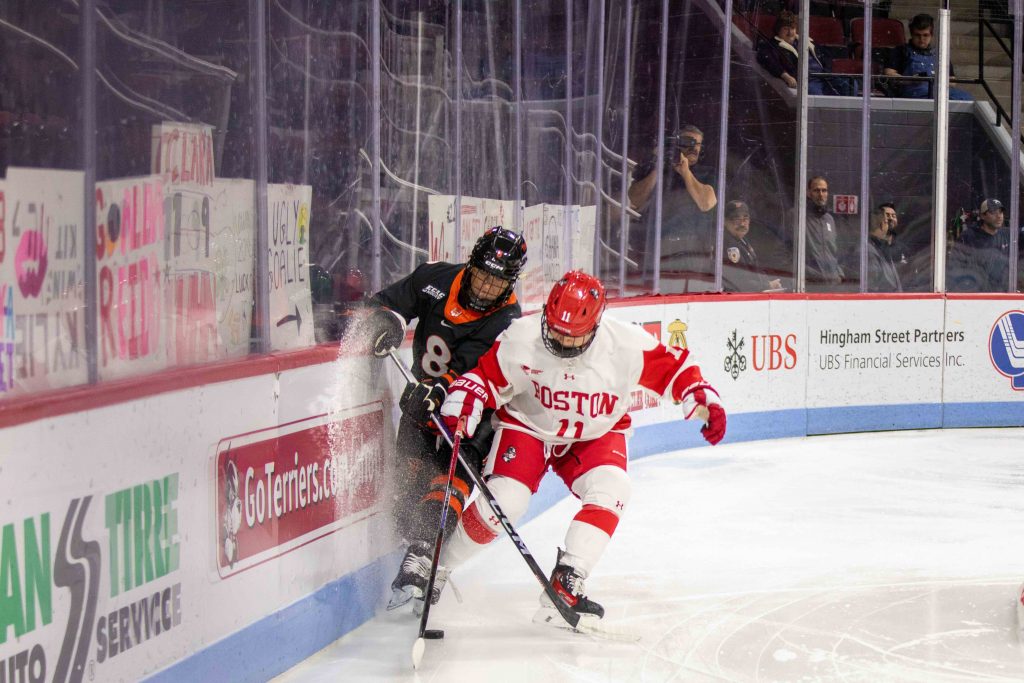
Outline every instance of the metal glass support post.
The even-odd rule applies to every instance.
[[[563,271],[573,269],[572,235],[573,231],[572,210],[574,195],[573,189],[574,147],[573,100],[573,13],[572,0],[565,0],[565,59],[566,79],[565,104],[566,146],[564,152],[564,176],[565,202],[563,218]]]
[[[944,292],[946,288],[946,224],[948,141],[949,42],[950,13],[947,0],[943,0],[943,6],[939,11],[937,26],[938,30],[938,61],[934,88],[935,118],[933,195],[934,199],[933,228],[934,256],[933,287],[935,292]]]
[[[595,209],[594,232],[592,240],[593,246],[592,271],[595,275],[600,273],[601,249],[601,237],[603,194],[603,132],[604,88],[605,0],[597,0],[597,38],[596,42],[597,56],[597,71],[596,75],[597,83],[597,105],[595,115],[595,184],[594,193]],[[624,257],[623,253],[620,258]]]
[[[419,188],[421,119],[422,103],[422,87],[423,75],[422,68],[424,17],[423,11],[416,12],[417,20],[416,75],[416,92],[414,150],[412,217],[410,235],[410,244],[415,248],[417,235]],[[410,249],[408,271],[412,272],[416,266],[416,253],[414,249]]]
[[[463,68],[462,37],[462,0],[455,0],[455,27],[453,64],[455,69],[455,95],[454,99],[455,113],[455,151],[454,155],[455,193],[454,258],[456,262],[460,261],[462,210],[461,158],[462,154],[461,136],[462,132],[462,76]]]
[[[96,220],[95,189],[97,170],[97,147],[96,138],[97,126],[96,49],[96,0],[82,0],[80,7],[80,71],[82,94],[81,131],[82,138],[80,159],[84,173],[84,194],[81,244],[91,244],[96,233]],[[98,298],[96,260],[87,248],[84,252],[84,278],[85,288],[84,335],[88,384],[95,384],[98,380]]]
[[[514,7],[514,72],[513,77],[514,99],[514,153],[515,183],[513,215],[517,231],[524,231],[523,217],[524,201],[522,189],[523,181],[522,162],[523,140],[523,132],[522,61],[522,0],[515,0]]]
[[[250,53],[252,61],[252,101],[254,142],[253,157],[254,189],[255,265],[254,282],[254,337],[251,341],[250,350],[254,353],[265,353],[269,351],[271,330],[269,299],[268,199],[267,191],[269,147],[268,143],[267,72],[267,52],[266,7],[265,0],[249,0],[250,40]]]
[[[724,222],[725,204],[722,200],[726,197],[726,168],[728,157],[728,135],[729,99],[731,68],[731,44],[733,0],[725,0],[723,23],[722,83],[720,99],[719,138],[719,152],[717,176],[718,199],[716,207],[716,229],[714,253],[715,264],[714,269],[714,291],[722,291],[723,272]]]
[[[668,33],[669,0],[662,0],[662,11],[660,48],[657,137],[657,146],[658,150],[655,168],[657,175],[655,190],[655,228],[652,262],[652,274],[653,278],[652,291],[655,295],[661,292],[660,280],[660,274],[662,223],[664,176],[666,96],[667,90],[667,55]],[[807,4],[809,0],[802,0]]]
[[[1008,291],[1013,292],[1018,290],[1020,235],[1020,189],[1021,119],[1021,77],[1024,64],[1024,0],[1014,0],[1013,78],[1011,107],[1012,111],[1011,156],[1010,239],[1008,274]]]
[[[629,222],[630,218],[628,214],[629,201],[628,196],[628,147],[629,133],[631,74],[632,62],[631,58],[633,29],[632,0],[624,0],[625,11],[624,28],[623,103],[622,139],[621,164],[620,218],[619,261],[619,297],[626,297],[626,258],[628,247]]]
[[[862,74],[863,83],[861,124],[862,128],[861,135],[860,212],[860,233],[859,288],[861,292],[868,292],[868,255],[870,226],[869,221],[872,208],[870,195],[871,103],[872,78],[871,69],[871,56],[873,17],[872,0],[864,0],[864,37],[865,55]]]
[[[797,135],[797,181],[794,190],[794,212],[797,219],[794,228],[796,243],[794,276],[795,274],[794,291],[805,292],[806,266],[806,205],[808,122],[808,97],[807,93],[808,77],[808,41],[801,38],[797,92],[798,112]],[[800,0],[799,34],[805,37],[809,35],[809,0]]]

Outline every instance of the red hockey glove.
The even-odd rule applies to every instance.
[[[465,417],[466,423],[465,436],[472,436],[481,419],[485,406],[490,400],[490,394],[478,376],[472,373],[466,373],[453,382],[449,389],[448,395],[441,408],[440,413],[441,418],[452,433],[456,430],[460,418]]]
[[[712,445],[719,443],[725,435],[727,418],[724,409],[719,401],[717,392],[708,384],[697,384],[687,390],[682,397],[682,402],[685,419],[699,419],[705,422],[701,432],[706,441]]]

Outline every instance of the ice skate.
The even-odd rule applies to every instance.
[[[404,605],[414,598],[423,598],[429,576],[431,561],[431,547],[429,543],[423,542],[414,542],[408,548],[401,564],[398,574],[391,584],[392,596],[387,606],[387,610],[393,610]]]
[[[446,585],[450,574],[451,570],[442,566],[438,566],[433,587],[431,593],[431,604],[434,605],[439,601],[441,593]],[[418,616],[422,614],[424,602],[423,596],[425,592],[426,584],[427,579],[425,577],[423,587],[415,597],[413,608],[414,613]],[[429,564],[427,570],[429,575]]]
[[[575,612],[580,616],[580,624],[596,622],[604,616],[604,608],[584,594],[584,577],[578,570],[561,562],[565,552],[559,550],[558,562],[551,575],[550,582],[556,594]],[[534,616],[533,622],[564,628],[570,628],[549,598],[546,591],[539,596],[541,606]]]

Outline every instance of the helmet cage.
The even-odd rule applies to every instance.
[[[488,229],[476,242],[468,260],[459,294],[459,303],[464,307],[477,312],[486,312],[503,306],[511,296],[518,278],[526,264],[526,244],[524,238],[516,232],[498,227]],[[506,281],[506,285],[502,293],[492,299],[485,299],[477,295],[472,289],[472,269],[498,277]]]
[[[561,358],[573,358],[582,355],[590,346],[594,341],[599,324],[595,324],[593,328],[583,336],[590,335],[590,338],[580,345],[574,346],[567,346],[558,341],[551,336],[551,329],[548,323],[545,306],[545,310],[541,316],[542,337],[546,349],[554,355]],[[574,339],[577,337],[570,337]]]
[[[570,271],[553,286],[542,313],[542,335],[545,346],[551,353],[562,358],[570,358],[578,356],[585,352],[596,337],[606,303],[605,289],[599,279],[581,271]],[[570,339],[590,337],[578,346],[569,346],[554,338],[553,334]]]

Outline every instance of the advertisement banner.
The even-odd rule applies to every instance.
[[[63,683],[131,678],[144,672],[147,652],[181,630],[188,602],[195,599],[182,584],[181,559],[187,550],[179,528],[180,476],[176,471],[120,487],[81,485],[78,493],[70,496],[56,492],[6,510],[0,536],[0,566],[5,580],[0,599],[0,669],[9,681],[41,681]]]
[[[281,350],[310,347],[315,343],[309,271],[309,236],[312,187],[307,185],[269,184],[267,190],[268,200],[269,300],[270,304],[271,346],[272,350]]]
[[[96,185],[96,257],[98,316],[98,372],[101,379],[107,380],[152,372],[166,367],[169,323],[168,317],[174,309],[168,306],[170,297],[167,253],[165,249],[166,230],[163,181],[157,176],[100,181]]]
[[[944,356],[947,358],[942,396],[945,403],[1019,402],[1022,416],[1024,413],[1024,297],[1016,299],[1004,298],[990,300],[978,299],[950,299],[946,301],[945,336]]]
[[[218,444],[216,458],[218,551],[217,568],[223,579],[286,553],[380,511],[379,505],[384,479],[384,410],[380,401],[334,414],[317,416],[274,428],[225,438]]]
[[[14,296],[15,284],[13,251],[8,250],[7,202],[6,183],[0,178],[0,396],[14,390],[14,353],[15,339]]]
[[[84,314],[85,300],[84,263],[90,247],[83,236],[83,172],[9,167],[5,185],[4,282],[7,286],[2,293],[6,327],[13,324],[13,353],[8,359],[13,367],[13,391],[24,392],[72,386],[86,382]],[[10,336],[11,328],[7,327],[3,339]]]
[[[942,391],[945,340],[942,298],[920,300],[857,300],[845,301],[807,300],[807,327],[809,362],[807,377],[807,407],[812,408],[821,406],[934,403]]]

